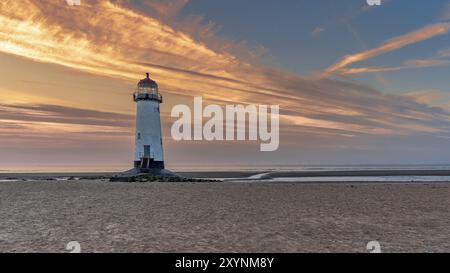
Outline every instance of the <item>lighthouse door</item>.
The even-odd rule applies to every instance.
[[[146,158],[150,158],[150,145],[144,145],[144,157]]]

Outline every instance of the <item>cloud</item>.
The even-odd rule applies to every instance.
[[[177,15],[184,7],[188,2],[190,0],[146,0],[144,1],[139,1],[142,5],[146,6],[154,10],[164,17],[173,17]]]
[[[131,115],[121,114],[110,112],[106,112],[55,105],[44,105],[22,104],[4,104],[0,104],[0,120],[20,123],[23,122],[48,123],[53,123],[79,125],[86,125],[112,127],[118,127],[128,128],[133,126],[134,117]]]
[[[450,56],[450,48],[446,49],[444,49],[439,51],[438,54],[441,58],[449,58]]]
[[[438,107],[448,110],[450,110],[450,94],[447,92],[442,91],[438,90],[420,90],[416,91],[412,91],[404,93],[403,96],[405,96],[413,99],[419,103],[428,105],[432,105]]]
[[[401,66],[383,67],[368,67],[352,68],[348,68],[342,69],[340,73],[344,75],[356,74],[373,73],[378,73],[398,71],[407,69],[411,69],[431,67],[442,66],[446,66],[450,65],[450,60],[428,59],[417,59],[415,60],[410,60],[406,62]]]
[[[317,27],[312,30],[312,35],[316,37],[320,35],[321,33],[325,31],[325,29],[321,27]]]
[[[109,151],[120,150],[124,153],[129,150],[133,139],[134,116],[70,107],[65,107],[57,105],[22,103],[8,104],[0,103],[0,150],[0,161],[5,165],[14,163],[21,166],[25,164],[30,168],[52,160],[53,167],[59,164],[72,164],[77,161],[84,163],[104,157],[100,164],[107,162],[113,162],[118,160],[116,156],[112,157]]]
[[[435,90],[421,90],[417,91],[413,91],[402,94],[405,96],[410,97],[417,101],[419,103],[428,105],[437,101],[442,100],[442,99],[446,94],[443,92]]]
[[[190,0],[137,0],[132,2],[134,5],[130,4],[126,7],[136,12],[141,14],[143,13],[169,26],[175,30],[189,35],[192,39],[206,44],[211,49],[217,52],[224,52],[231,53],[249,62],[253,62],[260,58],[271,58],[267,55],[268,51],[263,45],[257,45],[251,46],[245,41],[233,41],[229,39],[223,39],[216,34],[221,30],[222,26],[212,21],[207,21],[203,16],[190,14],[188,15],[180,15],[180,12]],[[123,0],[112,0],[112,3],[123,4]]]
[[[34,60],[38,62],[62,65],[76,70],[123,80],[132,85],[149,69],[153,77],[157,79],[164,93],[182,97],[203,96],[205,101],[232,104],[240,103],[277,104],[281,105],[282,126],[300,134],[304,128],[337,135],[403,135],[418,132],[448,133],[449,123],[449,114],[441,109],[426,106],[406,97],[387,95],[363,85],[335,80],[319,80],[306,78],[278,70],[250,63],[225,49],[217,50],[185,33],[174,28],[160,20],[127,7],[119,1],[93,1],[78,7],[70,7],[58,0],[39,1],[35,0],[8,0],[0,2],[0,52]],[[4,106],[4,120],[13,120],[20,117],[7,115],[21,110],[25,123],[44,123],[59,124],[64,123],[69,126],[103,126],[123,127],[130,126],[130,117],[117,116],[40,104],[30,107]],[[341,70],[350,64],[415,42],[446,33],[450,28],[449,24],[437,24],[391,40],[378,48],[347,57],[329,70]],[[47,114],[39,115],[42,111]]]
[[[352,64],[366,60],[377,56],[386,53],[399,49],[412,44],[427,40],[434,37],[439,36],[446,34],[450,31],[450,23],[439,23],[430,25],[404,35],[393,38],[383,43],[378,47],[355,54],[345,56],[339,61],[328,68],[323,72],[322,76],[328,76],[339,72],[347,67]]]

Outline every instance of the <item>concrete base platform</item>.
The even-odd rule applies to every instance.
[[[138,168],[133,168],[118,175],[117,177],[134,177],[144,175],[151,175],[165,177],[177,177],[179,176],[169,170],[163,169],[145,169],[145,170]]]
[[[110,178],[110,182],[218,182],[220,181],[213,180],[201,179],[189,178],[183,177],[165,169],[161,169],[141,170],[135,168]]]

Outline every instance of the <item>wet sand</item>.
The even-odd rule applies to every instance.
[[[351,184],[255,183],[155,183],[135,184],[92,181],[21,181],[17,182],[0,182],[0,252],[66,252],[65,247],[69,241],[79,241],[83,252],[367,252],[366,245],[369,241],[378,240],[384,252],[450,252],[450,183],[408,184],[355,183]]]
[[[305,170],[301,171],[273,171],[269,170],[237,171],[202,171],[176,172],[179,176],[190,178],[202,178],[207,179],[211,178],[224,179],[234,178],[237,179],[247,179],[258,175],[265,174],[261,179],[278,178],[315,177],[370,177],[393,176],[448,176],[450,181],[450,170],[430,169],[400,169],[396,170],[327,170],[309,171]],[[0,173],[0,180],[14,179],[19,180],[44,180],[49,179],[72,178],[78,179],[81,178],[90,178],[87,180],[92,180],[96,178],[107,178],[119,174],[112,172],[107,172],[101,173],[97,172],[87,173]]]

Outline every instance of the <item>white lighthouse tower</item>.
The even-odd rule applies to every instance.
[[[147,77],[139,82],[137,85],[137,89],[133,96],[133,98],[137,105],[136,124],[135,149],[134,167],[141,173],[157,172],[165,169],[164,160],[160,114],[160,105],[162,102],[162,97],[159,92],[157,83],[150,78],[149,73],[147,73]]]

